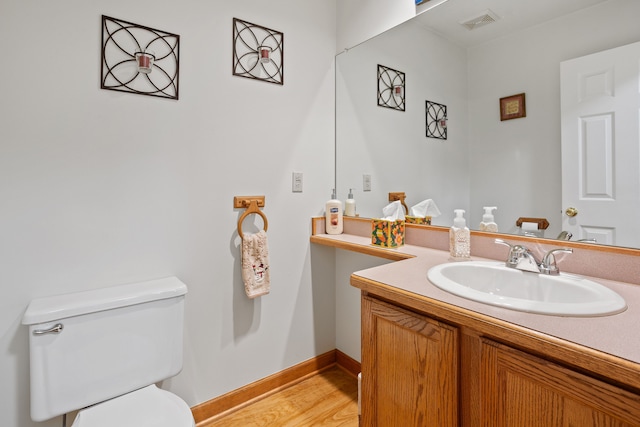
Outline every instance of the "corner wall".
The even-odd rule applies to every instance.
[[[337,5],[337,35],[336,52],[338,53],[351,48],[409,19],[413,18],[416,14],[416,8],[414,0],[396,0],[391,2],[386,0],[338,0]]]

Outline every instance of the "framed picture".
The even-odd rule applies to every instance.
[[[502,121],[519,118],[526,117],[525,93],[521,93],[516,95],[500,98],[500,120]]]

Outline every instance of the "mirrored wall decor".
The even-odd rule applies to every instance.
[[[235,18],[233,18],[233,75],[281,85],[284,81],[284,37],[283,33],[255,24]]]
[[[426,107],[426,137],[445,140],[447,139],[447,109],[446,105],[441,104],[429,101],[425,101]]]
[[[377,73],[377,101],[379,106],[402,111],[405,111],[405,73],[382,65],[378,64]]]
[[[174,99],[178,100],[179,54],[180,36],[163,31],[102,15],[102,41],[101,88],[104,89]]]
[[[582,157],[574,155],[569,159],[563,146],[570,134],[565,132],[561,74],[561,63],[640,41],[640,28],[635,17],[640,16],[640,0],[575,0],[570,3],[553,0],[483,0],[482,4],[469,0],[450,0],[336,56],[336,186],[338,199],[346,200],[349,188],[358,188],[365,174],[377,184],[369,191],[355,192],[361,217],[379,217],[390,192],[403,189],[409,207],[425,199],[433,199],[443,214],[431,221],[434,226],[451,227],[454,209],[465,209],[468,227],[478,230],[483,214],[483,206],[497,206],[495,220],[501,233],[526,234],[517,224],[518,218],[546,218],[550,224],[541,237],[563,240],[570,234],[573,241],[595,238],[598,244],[640,248],[640,227],[630,232],[608,232],[606,239],[592,230],[622,230],[615,217],[623,216],[635,224],[638,210],[617,209],[610,198],[598,197],[599,209],[581,208],[568,196],[567,183],[580,180],[582,167],[576,164]],[[411,76],[411,96],[403,100],[405,109],[403,115],[389,114],[369,100],[374,78],[371,69],[380,64],[402,64],[402,70]],[[624,116],[617,114],[610,140],[616,167],[613,183],[640,182],[640,149],[639,126],[631,124],[632,134],[621,138],[619,128],[626,117],[638,119],[639,106]],[[446,123],[447,144],[425,144],[425,100],[446,105],[448,114],[455,111],[455,119]],[[498,101],[507,94],[526,94],[526,119],[502,121]],[[470,30],[460,23],[491,9],[498,18],[492,23]],[[640,58],[633,57],[634,71],[624,74],[637,102],[640,95],[638,70]],[[506,114],[525,115],[523,95],[513,106]],[[390,74],[379,89],[391,92],[393,81]],[[596,63],[592,72],[580,72],[586,76],[599,75],[604,65]],[[582,126],[593,134],[600,122],[590,121]],[[579,88],[575,76],[568,87],[574,91]],[[573,206],[580,214],[572,217],[565,213]],[[429,134],[442,137],[434,128]],[[589,192],[604,193],[599,188]],[[589,168],[595,173],[604,169]],[[619,158],[620,152],[631,153]],[[395,157],[391,166],[390,153]]]

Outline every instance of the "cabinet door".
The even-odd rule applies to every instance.
[[[362,302],[362,410],[362,425],[368,427],[379,426],[418,427],[445,427],[458,425],[458,335],[457,328],[364,296]]]
[[[481,382],[481,404],[483,427],[537,427],[541,426],[584,427],[640,427],[640,396],[545,360],[500,344],[487,340],[483,340],[481,354],[482,375]]]

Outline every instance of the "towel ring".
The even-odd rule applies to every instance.
[[[391,192],[390,191],[388,200],[391,202],[396,201],[400,201],[405,211],[405,214],[408,215],[409,213],[409,209],[405,202],[406,195],[405,192]]]
[[[264,231],[266,232],[268,228],[268,221],[266,215],[259,209],[258,205],[258,201],[254,199],[249,201],[249,206],[245,211],[240,217],[238,221],[238,225],[237,227],[239,236],[244,240],[244,235],[242,231],[242,224],[244,220],[248,215],[252,214],[256,214],[262,217],[264,224]]]

